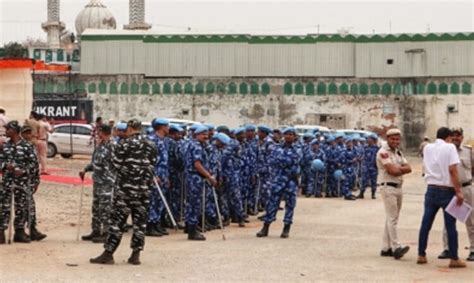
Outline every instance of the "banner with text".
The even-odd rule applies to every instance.
[[[71,121],[75,123],[92,123],[93,117],[93,100],[79,100],[35,100],[33,108],[35,112],[45,115],[54,120],[53,122],[54,124],[70,122]]]

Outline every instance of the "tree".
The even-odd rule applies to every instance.
[[[27,58],[27,49],[23,47],[23,45],[17,42],[11,42],[4,45],[5,54],[5,58]]]
[[[47,48],[48,46],[47,42],[44,40],[40,38],[36,38],[28,37],[27,39],[22,42],[22,45],[27,48],[36,48],[40,47]]]

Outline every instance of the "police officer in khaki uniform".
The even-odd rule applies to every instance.
[[[453,135],[452,138],[452,143],[455,144],[461,163],[457,165],[459,180],[461,184],[465,200],[465,202],[472,206],[474,205],[474,188],[472,184],[472,177],[474,174],[474,169],[472,165],[474,164],[474,155],[472,149],[469,145],[462,145],[464,137],[462,128],[452,128]],[[468,236],[470,243],[470,253],[466,261],[474,261],[474,212],[471,212],[470,217],[466,221],[466,225]],[[446,229],[444,229],[444,234],[443,238],[444,250],[438,257],[440,259],[449,259],[448,241]]]
[[[411,173],[411,168],[401,151],[399,147],[400,146],[401,132],[397,129],[390,129],[386,134],[387,138],[387,142],[383,144],[376,157],[378,170],[378,185],[380,189],[385,208],[386,218],[381,255],[385,257],[392,256],[396,259],[402,258],[409,250],[409,246],[403,246],[398,239],[397,226],[402,204],[403,194],[402,188],[403,180],[403,175]]]

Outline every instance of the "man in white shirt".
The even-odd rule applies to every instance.
[[[424,213],[419,234],[418,260],[418,264],[427,264],[426,251],[429,233],[439,208],[443,209],[445,226],[447,230],[450,262],[449,267],[454,268],[466,267],[466,265],[458,256],[458,237],[456,227],[456,219],[445,211],[446,208],[453,197],[456,196],[458,205],[462,205],[464,198],[458,176],[457,166],[460,162],[456,147],[451,142],[452,132],[449,128],[443,127],[438,129],[435,142],[424,147],[423,154],[424,158],[423,163],[425,171],[425,178],[428,188],[425,196],[424,209]]]
[[[452,128],[453,135],[452,138],[452,142],[456,147],[461,163],[457,167],[460,181],[465,201],[468,205],[474,206],[474,188],[472,185],[472,178],[474,171],[474,154],[471,146],[462,144],[464,137],[462,128]],[[467,261],[474,261],[474,210],[467,219],[465,223],[470,244],[470,251]],[[443,241],[444,251],[437,257],[440,259],[449,259],[449,255],[448,238],[446,230],[444,228]]]

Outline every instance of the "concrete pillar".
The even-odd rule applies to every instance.
[[[60,22],[60,0],[48,0],[47,5],[47,22],[43,23],[42,26],[43,30],[47,33],[47,39],[48,47],[53,49],[60,48],[60,33],[64,30],[65,26],[64,22]]]
[[[124,29],[135,30],[147,30],[151,28],[151,25],[145,22],[145,0],[129,0],[129,24],[124,26]]]

